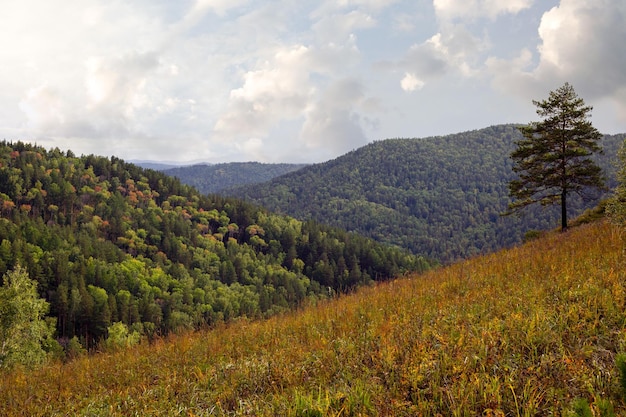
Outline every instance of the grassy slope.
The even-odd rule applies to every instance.
[[[626,278],[624,238],[605,222],[582,226],[564,234],[552,234],[520,247],[471,260],[415,277],[393,281],[287,315],[257,322],[241,321],[205,332],[185,335],[115,353],[105,353],[27,373],[15,372],[0,378],[0,415],[297,415],[304,416],[327,415],[562,415],[571,409],[574,398],[584,397],[595,407],[599,398],[609,399],[620,413],[626,412],[626,405],[619,395],[615,354],[626,351]]]

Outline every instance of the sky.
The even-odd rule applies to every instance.
[[[76,154],[114,155],[123,159],[176,162],[228,162],[243,161],[312,163],[332,159],[375,140],[445,135],[506,123],[525,123],[539,119],[532,101],[547,99],[549,92],[569,82],[581,98],[594,107],[591,121],[603,134],[626,133],[626,1],[620,0],[209,0],[0,0],[0,139],[29,141],[48,148],[70,149]]]

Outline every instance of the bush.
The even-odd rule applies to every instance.
[[[108,336],[105,342],[105,345],[107,348],[114,349],[131,346],[138,344],[140,340],[141,335],[136,331],[129,332],[128,327],[124,323],[120,322],[116,322],[107,328],[108,332]]]

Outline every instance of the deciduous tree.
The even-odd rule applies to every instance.
[[[44,316],[48,312],[49,304],[38,296],[36,289],[36,282],[30,279],[24,268],[17,266],[14,270],[7,272],[3,277],[4,283],[0,290],[0,368],[9,368],[19,364],[29,366],[40,364],[46,359],[47,354],[42,345],[52,338],[53,329],[46,322]]]

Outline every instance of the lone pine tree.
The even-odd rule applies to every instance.
[[[561,230],[567,230],[567,198],[569,193],[576,193],[585,199],[584,190],[591,188],[604,188],[604,179],[601,168],[589,157],[594,153],[603,151],[598,143],[602,136],[589,120],[592,107],[585,105],[583,99],[579,98],[573,88],[568,82],[561,87],[549,93],[548,100],[532,101],[538,107],[537,113],[543,120],[519,128],[525,138],[516,142],[517,147],[511,154],[514,163],[513,170],[519,177],[509,183],[510,196],[517,200],[509,205],[511,213],[536,202],[544,205],[561,204]]]

